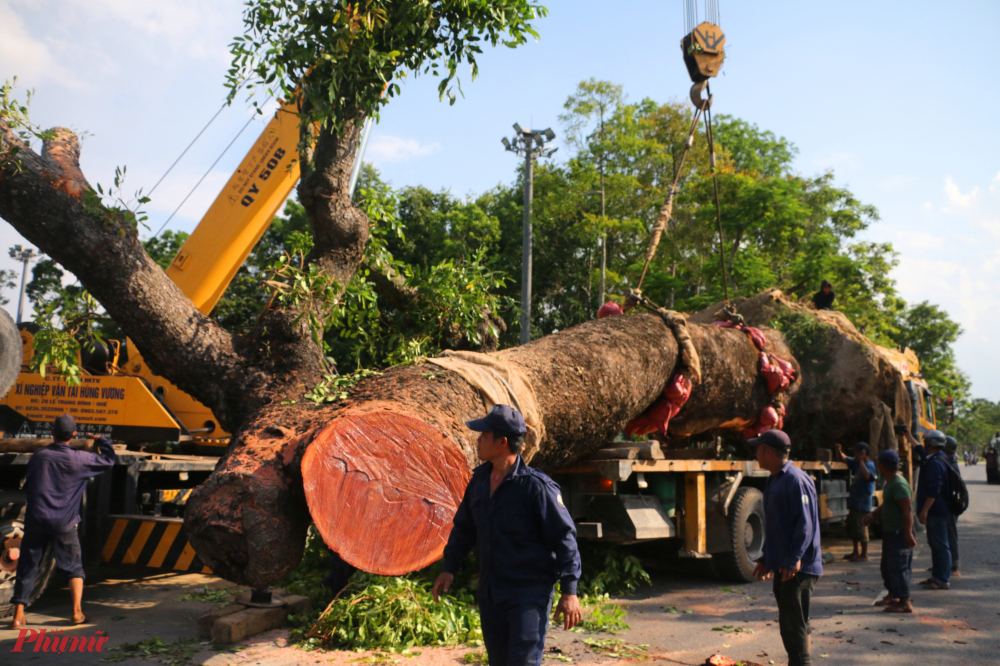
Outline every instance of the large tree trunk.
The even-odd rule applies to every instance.
[[[795,356],[801,364],[802,387],[790,400],[784,429],[792,438],[795,453],[803,457],[811,457],[816,448],[841,443],[846,449],[856,441],[870,441],[873,446],[894,446],[892,437],[881,437],[882,442],[872,441],[878,434],[873,421],[880,422],[887,409],[894,423],[909,423],[911,411],[909,399],[900,374],[880,348],[858,331],[842,312],[813,310],[789,300],[780,290],[772,289],[750,298],[736,298],[734,304],[750,326],[768,326],[780,319],[788,329],[789,343]],[[692,322],[709,323],[716,318],[723,304],[719,303],[689,317]]]
[[[367,571],[396,576],[424,566],[440,557],[472,467],[477,463],[475,436],[463,423],[486,412],[478,391],[458,374],[429,365],[393,369],[361,385],[347,403],[314,438],[302,461],[302,476],[310,512],[326,543],[350,564]],[[545,435],[531,461],[533,466],[551,470],[573,462],[603,446],[660,396],[668,379],[679,370],[676,340],[658,315],[638,314],[589,322],[496,355],[526,376],[533,384]],[[758,372],[759,352],[744,332],[692,324],[689,330],[701,359],[703,379],[672,426],[681,435],[722,427],[740,427],[754,420],[772,398]],[[779,335],[768,332],[769,350],[792,361]]]

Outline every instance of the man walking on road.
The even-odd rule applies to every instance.
[[[778,605],[780,634],[789,659],[789,666],[811,666],[809,608],[812,590],[822,572],[817,493],[813,479],[789,461],[790,440],[782,430],[771,430],[747,442],[756,449],[758,465],[770,473],[764,495],[766,532],[762,559],[758,560],[754,576],[762,581],[774,576],[773,591]]]
[[[507,405],[494,405],[487,417],[466,422],[467,427],[478,432],[478,455],[485,463],[475,469],[454,519],[454,525],[444,552],[443,572],[434,583],[433,595],[436,602],[441,591],[448,592],[456,573],[473,546],[477,546],[480,563],[480,578],[478,596],[484,641],[490,666],[540,666],[555,582],[560,582],[560,597],[555,616],[563,616],[567,631],[583,618],[576,590],[581,571],[575,525],[562,499],[560,487],[546,475],[526,465],[520,454],[527,429],[521,413]]]
[[[932,576],[921,583],[925,588],[938,590],[949,589],[952,564],[948,530],[950,512],[945,497],[949,490],[948,463],[943,451],[946,442],[945,435],[938,430],[929,430],[923,438],[928,454],[921,471],[917,498],[920,524],[925,525],[932,556]]]
[[[107,437],[87,436],[96,440],[98,453],[74,450],[67,443],[77,435],[75,418],[66,414],[55,419],[52,430],[53,443],[31,454],[26,470],[24,487],[27,495],[24,534],[20,547],[12,603],[16,610],[9,629],[18,629],[26,625],[24,609],[28,602],[47,548],[51,544],[57,567],[68,578],[72,604],[72,624],[82,624],[87,620],[82,611],[82,594],[85,575],[77,527],[80,519],[79,510],[88,479],[97,476],[114,465],[116,457],[111,441]]]
[[[844,456],[840,443],[834,445],[834,451],[838,461],[846,463],[851,472],[853,481],[848,500],[849,513],[847,522],[848,530],[853,542],[853,552],[843,558],[853,562],[869,562],[868,553],[869,535],[867,525],[864,519],[872,510],[872,498],[875,488],[876,469],[869,456],[870,450],[868,443],[859,442],[854,445],[854,457]]]
[[[913,533],[912,502],[911,488],[904,477],[898,473],[899,457],[896,451],[887,448],[878,454],[879,470],[886,480],[882,504],[864,518],[866,526],[876,518],[881,517],[883,537],[882,541],[881,574],[888,594],[875,605],[885,606],[885,612],[896,613],[913,613],[909,587],[911,579],[913,551],[917,543]]]

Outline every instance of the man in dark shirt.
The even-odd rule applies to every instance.
[[[813,295],[812,300],[815,309],[820,310],[831,310],[836,295],[832,288],[832,284],[827,280],[823,280],[821,284],[821,289]]]
[[[76,421],[71,415],[66,414],[55,419],[52,430],[53,443],[33,453],[27,465],[24,487],[27,495],[24,534],[20,547],[14,591],[11,601],[15,606],[15,614],[9,628],[18,629],[26,625],[24,612],[47,548],[51,544],[57,567],[68,578],[73,608],[72,624],[81,624],[86,621],[81,604],[85,574],[77,529],[82,498],[88,481],[114,465],[116,456],[110,440],[106,437],[88,436],[97,440],[98,453],[74,450],[67,443],[76,436]]]
[[[811,593],[819,576],[823,574],[817,495],[813,478],[789,462],[790,440],[781,430],[770,430],[747,443],[755,448],[758,465],[770,473],[764,492],[765,516],[765,539],[762,558],[758,560],[754,576],[762,581],[774,577],[773,592],[778,604],[780,634],[789,659],[789,666],[811,666],[810,651],[811,646],[809,616]]]
[[[951,553],[951,576],[960,576],[959,565],[959,549],[957,527],[957,518],[959,517],[949,512],[948,521],[948,530],[949,546]],[[946,441],[944,452],[949,465],[960,475],[961,473],[957,456],[958,441],[952,436],[946,436]]]
[[[917,495],[918,519],[921,524],[925,525],[932,556],[932,576],[920,584],[930,589],[950,589],[951,553],[948,532],[948,524],[950,513],[945,497],[950,487],[947,468],[948,463],[943,451],[946,442],[945,435],[937,430],[931,430],[924,434],[923,440],[928,454],[921,470]]]
[[[455,575],[473,546],[477,547],[480,564],[478,597],[484,641],[490,666],[537,666],[541,663],[555,582],[560,582],[560,597],[555,616],[563,615],[567,631],[578,623],[583,615],[577,595],[577,584],[581,574],[581,562],[577,546],[575,525],[563,502],[559,486],[543,473],[527,466],[519,454],[527,431],[522,415],[510,406],[496,404],[485,418],[468,421],[465,425],[479,433],[478,455],[485,463],[475,469],[454,519],[454,525],[444,552],[443,572],[433,584],[433,598],[449,590]]]

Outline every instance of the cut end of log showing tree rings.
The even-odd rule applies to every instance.
[[[337,418],[314,439],[303,458],[302,471],[305,494],[312,517],[326,544],[350,564],[365,571],[383,575],[400,575],[425,567],[441,557],[457,510],[471,474],[465,456],[448,435],[414,414],[403,413],[393,404],[393,411],[368,407],[363,411],[348,411]]]

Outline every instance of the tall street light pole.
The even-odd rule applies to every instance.
[[[524,156],[524,193],[521,302],[520,331],[520,344],[530,343],[532,281],[532,231],[531,212],[533,192],[533,163],[537,158],[551,156],[558,148],[545,148],[545,143],[555,139],[555,133],[549,128],[542,130],[524,130],[516,122],[513,126],[515,133],[513,139],[501,138],[506,150]]]
[[[28,264],[39,257],[32,248],[25,249],[20,245],[16,245],[9,249],[9,256],[17,261],[21,261],[23,265],[17,313],[17,323],[22,323],[23,306],[26,284],[26,273]]]

